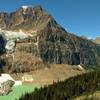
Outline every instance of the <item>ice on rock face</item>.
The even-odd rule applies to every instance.
[[[5,47],[7,50],[12,50],[15,46],[15,41],[11,40],[10,40],[8,41],[7,42],[7,43]]]

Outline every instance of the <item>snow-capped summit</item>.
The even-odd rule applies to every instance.
[[[27,9],[34,6],[30,5],[23,5],[22,7],[23,9]]]
[[[23,5],[22,8],[25,9],[26,9],[30,6]]]

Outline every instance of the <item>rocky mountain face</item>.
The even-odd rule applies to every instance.
[[[54,18],[45,11],[43,10],[41,6],[31,7],[25,6],[21,6],[17,11],[10,13],[0,13],[0,60],[1,70],[5,71],[14,72],[21,72],[33,70],[40,68],[45,66],[45,64],[66,64],[79,65],[79,64],[86,67],[87,68],[99,68],[100,66],[100,46],[86,39],[76,36],[75,35],[68,32],[57,23]]]

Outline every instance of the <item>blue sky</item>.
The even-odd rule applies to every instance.
[[[90,38],[94,38],[98,36],[100,36],[100,0],[0,0],[0,11],[2,11],[9,12],[14,11],[20,7],[20,6],[25,5],[34,5],[32,6],[40,5],[50,14],[55,18],[57,22],[61,25],[68,31],[78,35],[84,35]]]

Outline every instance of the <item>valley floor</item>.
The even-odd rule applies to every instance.
[[[79,66],[66,65],[52,64],[54,65],[49,65],[48,69],[47,67],[46,67],[42,69],[37,70],[25,73],[10,74],[13,78],[15,80],[21,80],[22,82],[22,76],[26,74],[27,75],[31,75],[33,79],[33,81],[29,82],[23,82],[22,86],[14,86],[12,89],[13,91],[7,95],[3,96],[0,96],[0,100],[15,100],[15,98],[17,98],[21,97],[24,93],[29,92],[35,91],[34,90],[35,87],[40,87],[46,85],[53,84],[53,82],[63,81],[64,80],[70,77],[77,76],[75,75],[81,74],[86,72],[85,70],[81,70],[77,67]]]

